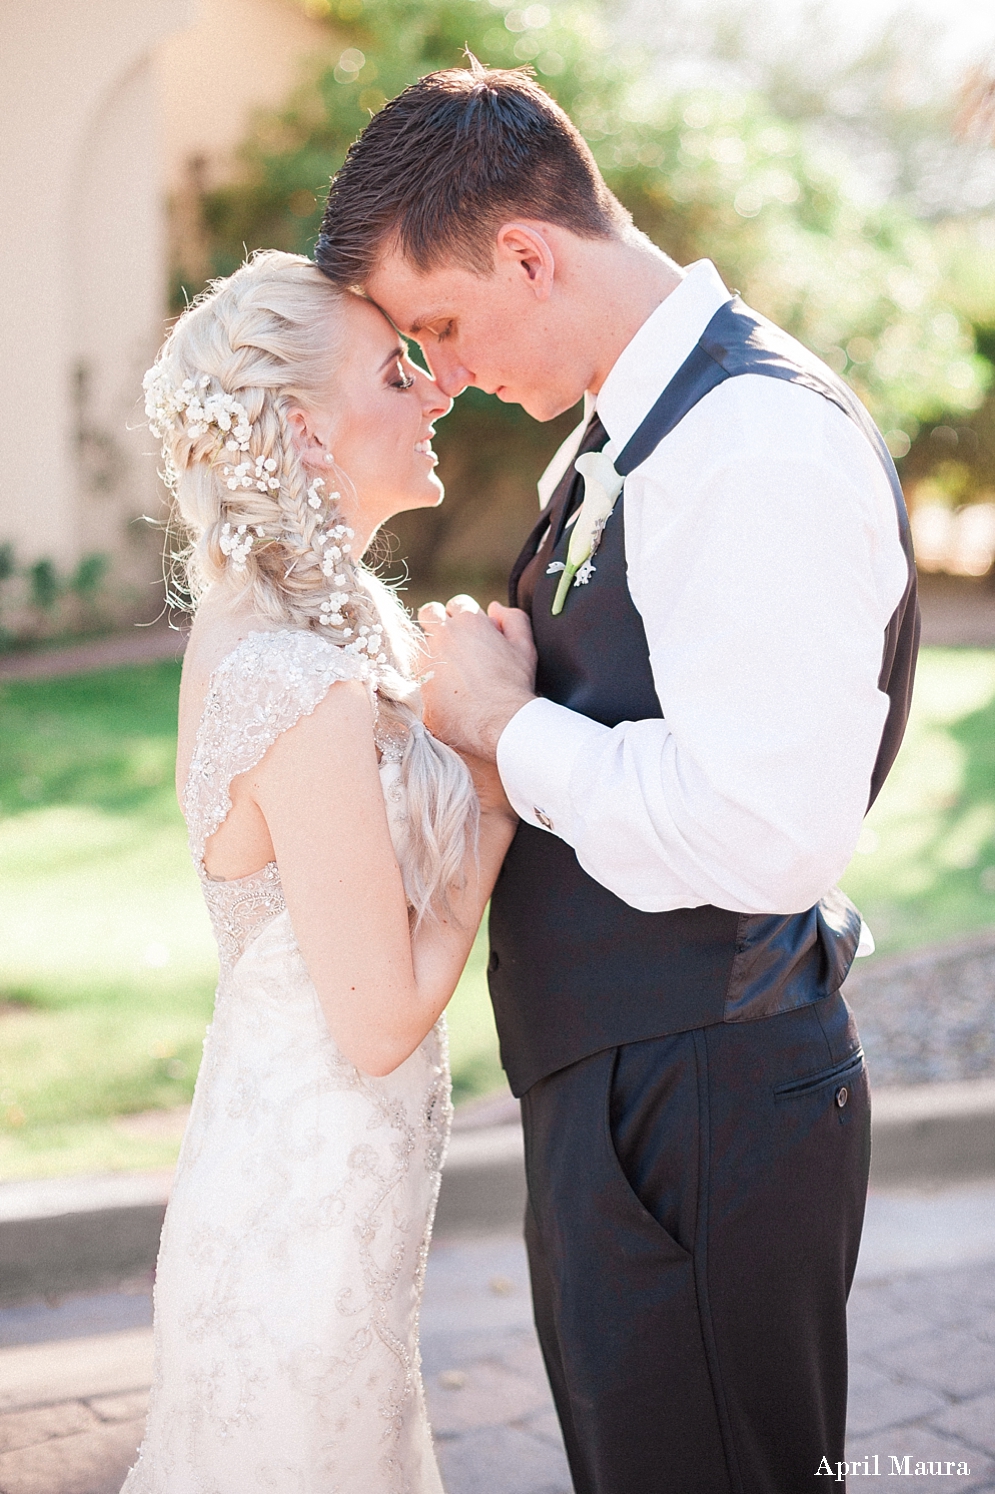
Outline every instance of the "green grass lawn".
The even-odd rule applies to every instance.
[[[184,1105],[192,1089],[215,980],[214,948],[172,787],[178,665],[160,664],[84,676],[0,685],[0,1177],[167,1165],[176,1154],[176,1137],[122,1122],[121,1116]],[[844,885],[865,913],[882,950],[939,940],[995,920],[995,650],[928,650],[922,659],[912,722],[899,762],[869,820]],[[483,939],[479,939],[448,1015],[457,1098],[488,1090],[501,1080],[485,986]]]

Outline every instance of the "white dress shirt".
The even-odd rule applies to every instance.
[[[529,703],[509,723],[498,742],[498,768],[510,801],[523,820],[563,837],[591,876],[634,908],[652,912],[709,904],[746,913],[791,913],[811,907],[841,875],[856,845],[889,701],[878,686],[886,627],[905,590],[907,571],[891,487],[872,448],[853,422],[822,395],[764,375],[730,377],[698,403],[624,483],[626,569],[631,597],[644,623],[654,681],[664,718],[626,722],[612,729],[543,698]],[[699,261],[645,323],[612,367],[595,402],[614,457],[622,449],[730,294],[709,261]],[[583,426],[560,449],[539,485],[544,503],[576,452]]]

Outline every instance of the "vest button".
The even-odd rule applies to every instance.
[[[838,1108],[842,1109],[847,1103],[849,1097],[849,1093],[846,1086],[841,1086],[837,1091],[835,1097],[835,1102]]]

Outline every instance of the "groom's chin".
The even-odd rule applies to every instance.
[[[546,423],[555,419],[560,415],[574,407],[583,396],[583,391],[575,397],[566,396],[560,391],[531,391],[522,395],[515,395],[505,389],[497,392],[497,397],[505,403],[516,403],[531,417],[541,423]]]

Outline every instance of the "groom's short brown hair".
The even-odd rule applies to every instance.
[[[554,223],[586,238],[610,238],[629,225],[630,216],[607,188],[586,142],[565,113],[524,69],[490,70],[472,60],[470,67],[437,72],[421,78],[384,106],[353,144],[331,187],[314,258],[331,280],[348,287],[362,287],[384,250],[397,249],[422,272],[453,261],[484,275],[492,270],[494,236],[502,223],[520,217]]]

